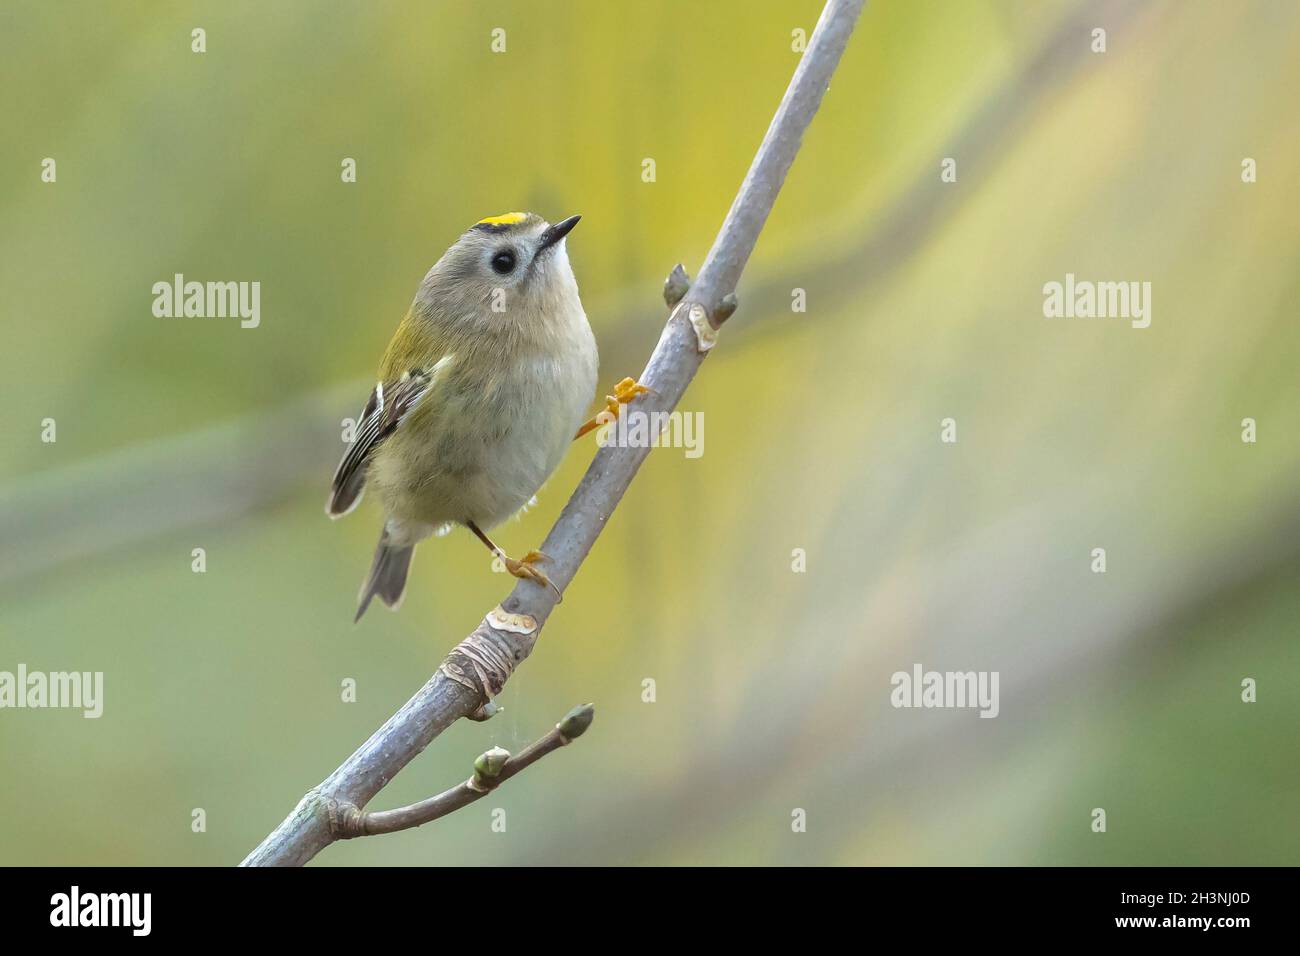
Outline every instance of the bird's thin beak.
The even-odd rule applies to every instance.
[[[538,252],[555,245],[565,238],[581,219],[580,215],[574,215],[550,226],[541,234]]]

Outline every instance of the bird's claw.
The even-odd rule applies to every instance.
[[[627,404],[643,394],[655,394],[653,389],[640,384],[630,377],[626,377],[614,386],[614,394],[606,396],[606,404],[605,411],[591,419],[579,428],[575,438],[580,438],[601,425],[618,417],[622,405]]]
[[[653,390],[639,383],[630,377],[626,377],[614,386],[614,395],[607,397],[607,403],[613,403],[613,411],[617,412],[619,404],[627,404],[643,394],[652,394]]]
[[[547,560],[547,556],[539,551],[529,551],[523,558],[517,560],[501,555],[504,566],[509,573],[517,578],[530,580],[549,588],[555,593],[558,602],[562,601],[562,595],[560,591],[543,571],[536,567],[537,563],[543,560]]]

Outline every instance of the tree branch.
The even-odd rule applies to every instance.
[[[301,865],[339,837],[331,826],[330,806],[362,807],[456,718],[487,719],[493,711],[492,699],[499,693],[515,667],[529,655],[556,601],[553,592],[530,581],[520,581],[502,604],[488,613],[473,632],[451,651],[431,679],[324,782],[304,796],[292,813],[243,861],[243,865]],[[637,409],[650,415],[673,410],[712,346],[717,330],[735,308],[734,291],[866,0],[829,0],[746,176],[696,280],[675,307],[639,381],[653,391],[637,400]],[[650,449],[607,445],[599,451],[540,549],[549,557],[548,577],[562,590],[568,586]]]
[[[594,705],[586,704],[574,708],[546,735],[513,757],[504,749],[495,747],[479,756],[474,763],[475,772],[468,780],[431,798],[393,810],[364,812],[354,804],[336,798],[327,802],[327,809],[331,832],[338,840],[395,832],[420,826],[437,819],[478,800],[541,758],[581,737],[594,719]]]

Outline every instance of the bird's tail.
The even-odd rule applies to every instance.
[[[359,594],[359,605],[353,622],[359,621],[367,609],[373,597],[377,596],[390,609],[395,610],[400,606],[405,590],[409,568],[413,557],[414,545],[400,546],[391,545],[388,531],[386,526],[378,543],[369,575]]]

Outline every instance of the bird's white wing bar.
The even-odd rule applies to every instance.
[[[382,382],[377,383],[362,413],[356,436],[338,465],[331,484],[331,494],[326,510],[333,519],[351,512],[361,500],[368,460],[380,443],[392,433],[430,390],[439,373],[451,360],[452,356],[445,356],[429,369],[416,369],[406,372],[398,382],[386,385]]]

